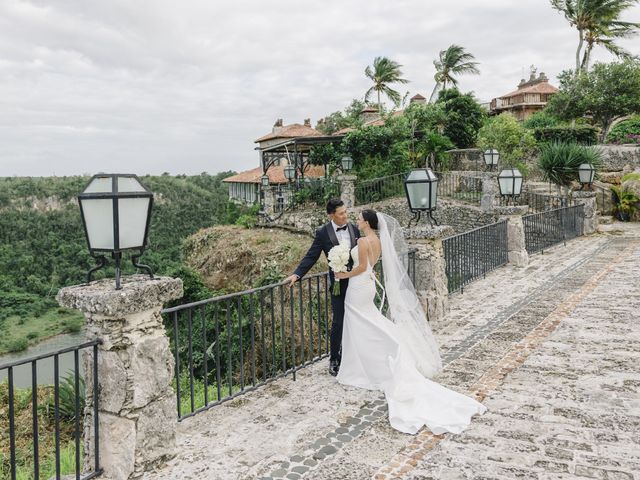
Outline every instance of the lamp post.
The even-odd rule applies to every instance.
[[[521,194],[523,181],[523,177],[520,171],[516,168],[509,168],[507,169],[503,169],[498,176],[499,187],[501,196],[513,199]]]
[[[499,153],[496,149],[492,148],[488,149],[483,152],[484,161],[489,170],[493,170],[493,166],[498,164],[499,158]]]
[[[346,156],[342,157],[341,162],[342,170],[345,172],[350,171],[353,167],[353,159],[349,156]]]
[[[595,168],[592,164],[588,163],[584,163],[579,166],[578,170],[580,183],[582,184],[581,189],[582,190],[587,186],[591,187],[595,176]]]
[[[414,215],[410,220],[408,226],[410,227],[414,219],[418,224],[422,212],[427,212],[427,218],[431,226],[433,226],[432,222],[438,225],[432,213],[436,209],[437,199],[437,194],[438,178],[431,169],[413,169],[407,176],[404,182],[405,191],[409,208]]]
[[[92,273],[105,266],[106,260],[104,254],[109,252],[115,261],[116,271],[116,289],[121,289],[120,281],[122,253],[128,251],[132,253],[131,259],[134,266],[147,271],[153,280],[153,273],[150,267],[136,263],[147,245],[153,198],[153,194],[144,186],[135,174],[98,174],[93,176],[85,188],[78,196],[83,225],[90,253],[99,264],[87,272],[87,284],[91,281]]]
[[[270,183],[270,181],[269,177],[265,172],[260,178],[262,187],[269,187]]]

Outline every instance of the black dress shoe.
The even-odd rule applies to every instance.
[[[338,361],[332,360],[334,361],[330,361],[329,371],[330,375],[335,376],[338,374],[340,365]]]

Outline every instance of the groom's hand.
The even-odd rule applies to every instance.
[[[298,275],[294,274],[291,275],[285,279],[285,283],[286,281],[288,283],[290,288],[292,287],[299,278]]]

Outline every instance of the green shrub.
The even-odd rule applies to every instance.
[[[602,153],[598,148],[570,143],[554,142],[552,143],[546,143],[541,145],[538,159],[538,166],[542,172],[544,180],[555,184],[559,186],[569,186],[573,181],[578,179],[578,169],[581,164],[586,163],[591,163],[598,170],[602,164]]]
[[[572,143],[583,145],[595,145],[598,141],[598,130],[596,127],[584,125],[585,126],[567,127],[558,126],[537,128],[534,129],[534,136],[539,143],[557,142]]]
[[[640,143],[640,116],[635,116],[630,119],[620,122],[612,128],[607,137],[607,143],[621,144],[626,143]]]
[[[478,133],[478,146],[483,150],[490,148],[494,148],[498,150],[500,154],[501,162],[505,166],[514,166],[523,161],[527,155],[533,151],[536,145],[533,135],[518,122],[514,116],[508,113],[504,113],[494,117],[490,117]]]
[[[542,128],[557,127],[561,122],[558,118],[545,111],[541,111],[535,113],[528,118],[523,122],[523,126],[528,129],[537,129]]]
[[[239,226],[241,226],[245,228],[254,228],[257,222],[256,216],[255,215],[251,215],[243,214],[245,215],[241,215],[236,221],[235,224]]]
[[[27,349],[28,345],[28,340],[25,338],[20,338],[16,339],[9,340],[6,344],[6,350],[11,353],[23,351]]]

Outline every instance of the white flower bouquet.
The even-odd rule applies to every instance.
[[[334,273],[346,272],[350,256],[349,242],[344,241],[330,250],[328,254],[328,260],[329,266]],[[336,296],[340,295],[340,281],[335,278],[333,286],[332,294]]]

